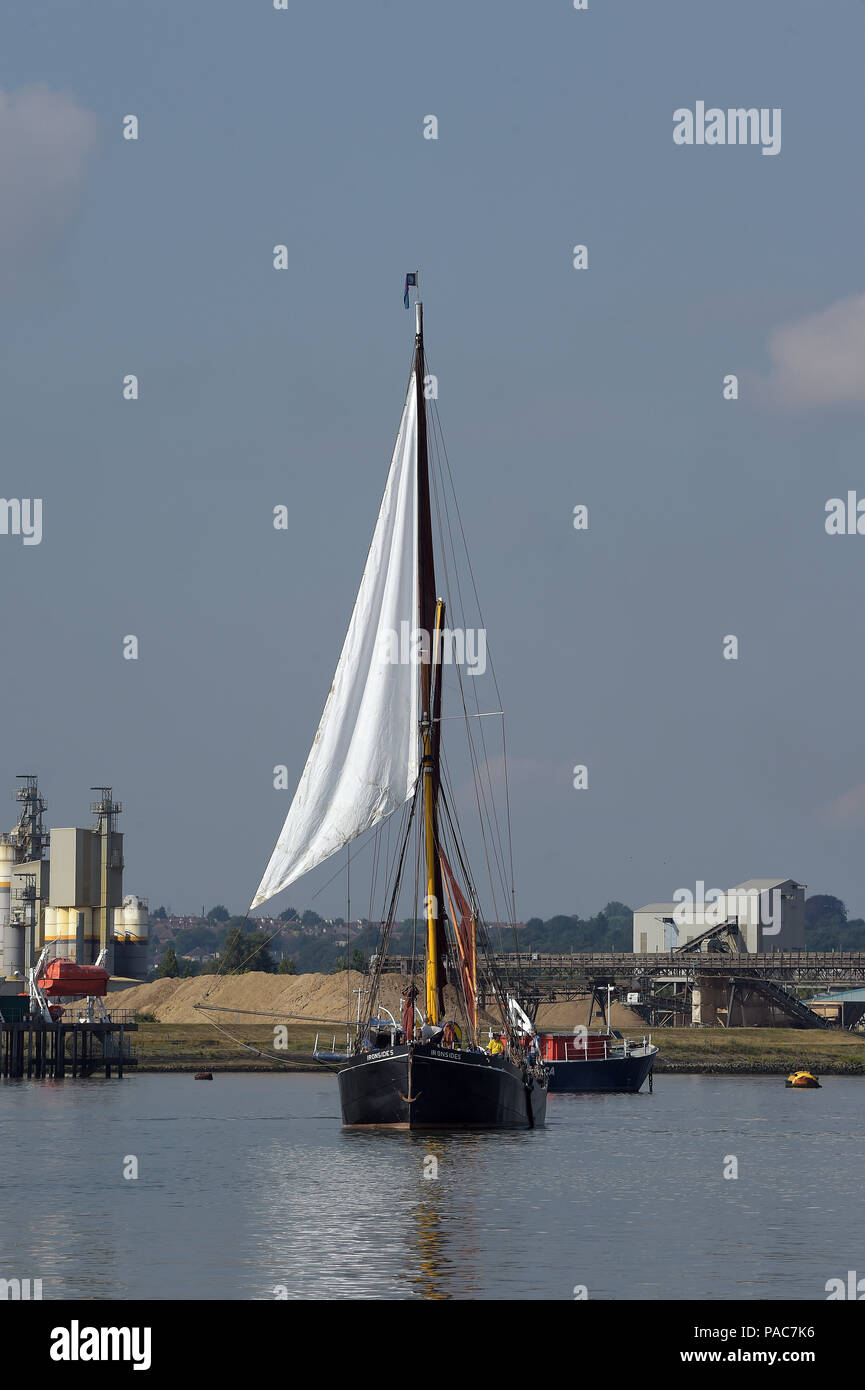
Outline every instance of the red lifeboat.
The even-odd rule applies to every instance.
[[[70,959],[55,959],[49,962],[38,981],[39,987],[48,998],[93,996],[104,997],[108,991],[109,973],[101,967],[90,965],[80,965]]]

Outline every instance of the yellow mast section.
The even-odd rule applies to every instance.
[[[427,1024],[438,1024],[438,983],[439,967],[437,947],[437,928],[440,906],[437,901],[436,885],[435,804],[434,772],[432,753],[433,731],[431,721],[427,720],[423,730],[424,808],[426,884],[427,882],[425,905],[427,929],[426,992],[426,1006]],[[435,629],[433,638],[431,684],[435,689],[436,673],[440,660],[440,647],[444,604],[439,598],[436,605]]]

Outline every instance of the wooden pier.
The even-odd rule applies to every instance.
[[[137,1060],[131,1048],[129,1035],[137,1031],[137,1024],[127,1019],[107,1021],[59,1021],[49,1024],[41,1018],[31,1017],[0,1023],[0,1076],[12,1078],[61,1079],[65,1077],[82,1078],[104,1072],[106,1078],[123,1077],[124,1070],[137,1066]]]

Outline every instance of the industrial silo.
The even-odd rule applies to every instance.
[[[121,908],[115,910],[115,932],[117,940],[115,955],[115,974],[129,978],[145,979],[147,972],[147,953],[149,929],[149,914],[147,901],[135,895],[127,895],[123,899]]]
[[[48,905],[45,907],[44,926],[45,937],[44,943],[49,952],[49,957],[55,957],[61,954],[58,948],[57,908]]]
[[[68,926],[69,922],[69,912],[67,908],[59,907],[54,909],[55,915],[55,944],[54,955],[58,958],[64,958],[68,956],[69,952]]]
[[[92,964],[98,954],[98,944],[94,939],[93,909],[89,907],[69,908],[69,922],[71,941],[70,955],[80,964]]]
[[[12,949],[10,921],[11,911],[11,873],[14,860],[14,852],[9,834],[1,834],[0,839],[0,973],[9,974],[8,952]]]

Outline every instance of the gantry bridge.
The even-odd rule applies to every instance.
[[[728,989],[730,1009],[735,994],[760,997],[801,1025],[824,1028],[826,1021],[807,1007],[794,993],[799,986],[865,986],[865,952],[780,952],[751,953],[712,948],[709,939],[698,949],[681,948],[663,953],[612,952],[608,953],[504,953],[491,959],[502,980],[514,987],[532,1014],[544,1003],[566,1002],[609,985],[619,991],[637,992],[642,996],[644,1013],[655,1023],[682,1021],[691,1010],[691,993],[698,981],[711,981]],[[425,966],[422,958],[393,956],[384,963],[385,971],[421,975]],[[484,1007],[492,989],[482,969],[479,980],[479,1003]]]
[[[622,983],[635,979],[648,980],[661,978],[688,981],[700,976],[759,978],[804,985],[815,984],[865,985],[865,953],[819,952],[769,952],[763,953],[677,950],[663,953],[569,953],[565,954],[511,953],[495,958],[502,971],[531,981],[596,982]]]
[[[613,984],[620,986],[657,980],[692,982],[695,978],[707,976],[768,979],[798,985],[865,985],[865,953],[821,952],[684,952],[680,950],[662,953],[507,953],[494,956],[492,961],[505,979],[555,989],[564,999],[569,989],[581,994],[594,985]],[[424,966],[422,957],[392,956],[384,962],[384,971],[406,974],[422,973]]]

